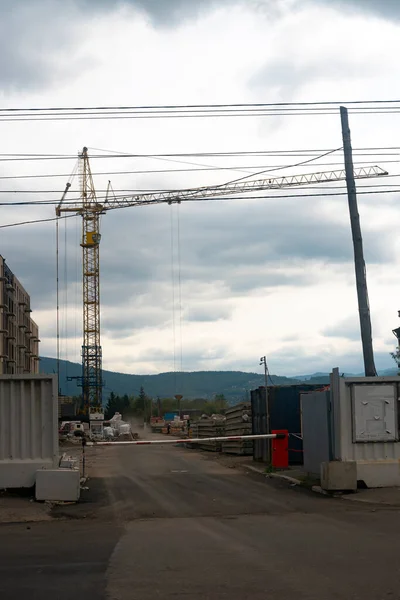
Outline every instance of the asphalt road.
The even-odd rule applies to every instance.
[[[94,599],[129,600],[185,599],[196,600],[261,600],[269,599],[380,600],[400,597],[400,575],[398,552],[400,533],[400,514],[398,510],[322,497],[227,466],[213,457],[182,448],[146,447],[106,447],[94,449],[88,467],[93,476],[82,505],[56,509],[54,521],[38,524],[0,526],[0,599],[5,600],[28,597],[32,600]]]

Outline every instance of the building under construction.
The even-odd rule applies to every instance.
[[[39,336],[37,324],[31,319],[30,296],[7,265],[4,258],[0,256],[0,374],[14,374],[39,373]]]

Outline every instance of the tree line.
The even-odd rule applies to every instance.
[[[162,416],[166,413],[171,412],[177,412],[179,409],[177,398],[159,398],[155,399],[148,396],[142,386],[137,396],[125,394],[121,396],[117,395],[113,392],[110,393],[105,409],[105,416],[106,420],[110,419],[117,411],[125,417],[130,416],[134,416],[142,418],[147,421],[153,416]],[[198,410],[205,414],[209,415],[223,411],[229,406],[223,394],[215,394],[213,399],[209,400],[202,398],[198,398],[190,400],[183,398],[180,403],[180,410],[183,415],[187,409]]]

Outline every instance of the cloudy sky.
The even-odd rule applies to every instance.
[[[361,371],[362,363],[350,228],[345,188],[341,185],[263,193],[269,198],[137,207],[111,212],[102,217],[101,266],[103,368],[130,373],[155,373],[177,369],[189,370],[227,369],[259,370],[258,358],[266,353],[272,373],[290,375],[332,369]],[[1,106],[7,108],[93,107],[374,100],[399,100],[400,3],[393,0],[103,0],[0,0]],[[276,115],[196,118],[48,120],[2,120],[0,188],[2,203],[59,199],[82,147],[88,145],[98,194],[103,197],[109,178],[115,191],[175,189],[223,183],[259,171],[280,167],[272,176],[340,169],[343,163],[342,151],[318,159],[324,152],[342,147],[338,110],[332,114],[289,115],[279,110]],[[359,207],[363,231],[377,368],[394,366],[389,354],[395,342],[391,330],[399,325],[396,311],[400,308],[399,193],[385,193],[397,189],[400,118],[398,113],[359,114],[349,110],[356,164],[380,163],[394,178],[360,183]],[[30,293],[34,317],[41,329],[41,355],[56,356],[55,227],[53,222],[1,230],[0,252]],[[78,217],[60,223],[60,251],[62,358],[80,362],[81,330],[80,221]],[[54,206],[2,206],[1,224],[54,217]],[[54,160],[8,160],[12,154],[54,154]],[[75,176],[69,199],[78,198],[79,181]],[[174,155],[167,157],[122,157],[121,153],[140,155]],[[316,160],[303,166],[291,167],[312,157]]]

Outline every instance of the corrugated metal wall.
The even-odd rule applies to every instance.
[[[29,487],[35,484],[35,473],[38,469],[55,467],[58,463],[58,402],[56,376],[50,375],[1,375],[0,380],[0,488],[21,487]]]
[[[313,391],[315,392],[301,395],[301,403],[304,469],[309,473],[319,477],[321,462],[329,461],[333,459],[332,446],[332,429],[330,403],[330,391]]]

